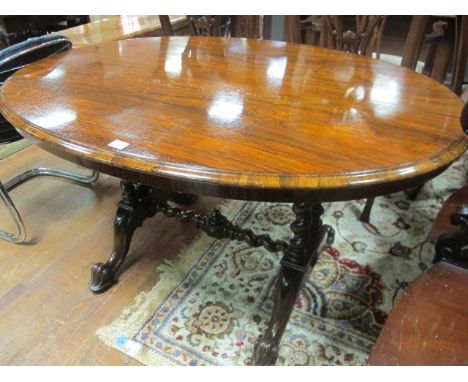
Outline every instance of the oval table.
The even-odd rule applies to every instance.
[[[333,238],[333,230],[321,222],[322,202],[370,197],[397,191],[421,184],[442,172],[467,149],[467,142],[460,126],[461,100],[439,83],[407,69],[357,55],[302,45],[281,42],[205,37],[170,37],[137,39],[107,43],[75,50],[40,61],[17,72],[1,88],[0,111],[25,136],[52,153],[79,164],[122,179],[123,200],[118,205],[115,223],[114,252],[107,262],[93,265],[90,287],[93,292],[102,292],[112,285],[117,270],[124,260],[134,231],[148,217],[158,213],[192,222],[213,237],[243,240],[252,245],[283,252],[270,325],[255,346],[253,364],[275,364],[280,340],[305,276],[314,265],[320,252]],[[289,243],[233,225],[217,210],[205,216],[183,207],[193,199],[192,195],[207,195],[239,199],[291,202],[296,217],[291,226],[293,237]]]

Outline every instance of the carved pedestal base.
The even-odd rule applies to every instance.
[[[296,217],[291,226],[294,236],[290,243],[280,240],[273,240],[269,235],[258,235],[249,229],[244,229],[232,223],[217,210],[213,210],[210,214],[204,215],[168,203],[169,200],[181,203],[194,201],[194,196],[173,193],[145,186],[122,181],[123,199],[118,205],[114,233],[114,252],[106,263],[98,263],[93,266],[89,288],[94,293],[104,292],[112,286],[116,279],[116,274],[126,257],[133,234],[146,218],[161,213],[168,217],[178,217],[184,221],[191,222],[212,237],[244,241],[253,247],[263,247],[272,252],[282,251],[284,255],[281,261],[281,267],[277,280],[272,316],[266,332],[257,342],[252,361],[254,365],[273,365],[277,358],[279,344],[298,294],[309,272],[315,264],[320,253],[325,245],[333,242],[334,233],[330,227],[322,224],[323,207],[319,204],[305,203],[297,203],[292,206]]]
[[[173,200],[183,204],[187,204],[196,200],[196,196],[192,195],[177,193],[172,193],[142,185],[134,184],[130,182],[122,181],[121,186],[123,193],[123,199],[118,203],[114,227],[114,252],[106,263],[98,263],[94,264],[91,270],[91,280],[89,284],[89,289],[94,293],[101,293],[109,289],[116,282],[116,273],[124,261],[129,249],[132,238],[136,229],[142,225],[145,219],[153,216],[160,211],[160,205],[167,203],[168,200]]]
[[[281,267],[277,278],[272,315],[266,332],[256,343],[252,360],[252,365],[274,365],[278,355],[279,344],[299,292],[304,282],[315,263],[325,244],[331,245],[334,238],[334,233],[330,226],[323,225],[320,217],[323,212],[323,207],[319,204],[298,203],[293,205],[293,209],[296,215],[296,219],[291,226],[294,236],[281,261]]]

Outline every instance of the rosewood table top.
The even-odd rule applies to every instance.
[[[459,120],[462,101],[441,84],[413,71],[366,57],[309,46],[281,42],[211,37],[164,37],[125,40],[77,49],[40,61],[15,73],[1,88],[0,111],[20,132],[54,153],[100,171],[152,186],[190,192],[243,199],[295,201],[300,200],[330,201],[369,196],[400,190],[426,180],[442,171],[466,150],[467,144]]]
[[[300,289],[324,248],[333,243],[334,230],[320,220],[324,210],[320,202],[370,196],[399,190],[424,182],[442,171],[466,150],[467,144],[460,123],[461,101],[445,87],[430,79],[407,69],[356,55],[307,46],[280,42],[207,37],[170,37],[126,40],[77,49],[42,60],[17,72],[6,81],[0,90],[0,112],[23,134],[53,153],[99,171],[120,177],[123,196],[117,207],[114,225],[114,250],[106,262],[93,264],[89,287],[93,293],[103,293],[116,282],[118,272],[127,255],[134,232],[146,219],[158,214],[192,223],[212,237],[243,241],[250,246],[283,253],[272,299],[273,307],[267,328],[255,344],[252,359],[253,365],[273,365],[277,358],[280,341]],[[195,193],[243,199],[293,202],[290,240],[276,240],[265,233],[257,233],[232,223],[218,209],[204,215],[184,207],[195,199]]]

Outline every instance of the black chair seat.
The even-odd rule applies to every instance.
[[[65,37],[57,35],[52,35],[30,39],[26,41],[9,47],[0,51],[0,86],[16,71],[36,61],[67,50],[71,48],[71,42]],[[51,176],[71,180],[83,184],[89,184],[95,182],[98,178],[98,173],[94,171],[91,175],[86,175],[76,174],[72,172],[51,168],[39,167],[22,173],[16,176],[4,183],[0,182],[0,201],[6,206],[17,232],[16,234],[0,229],[0,238],[15,243],[22,243],[26,238],[26,229],[22,219],[8,192],[28,180],[40,176]],[[15,141],[23,138],[8,121],[0,114],[0,143],[6,143]]]
[[[57,35],[48,35],[29,39],[25,41],[6,48],[0,51],[0,86],[16,71],[25,66],[31,63],[57,53],[71,49],[71,42],[65,37]],[[0,114],[0,144],[13,142],[23,138],[7,120]]]

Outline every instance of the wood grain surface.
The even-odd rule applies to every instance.
[[[0,112],[24,134],[55,154],[105,173],[154,186],[195,193],[244,199],[283,200],[340,200],[392,192],[418,184],[441,172],[466,150],[466,140],[460,126],[461,100],[442,85],[410,70],[369,58],[310,46],[270,41],[205,37],[169,37],[125,40],[79,49],[38,62],[16,73],[0,89]],[[123,141],[122,147],[112,147],[114,141]]]
[[[108,325],[118,317],[124,306],[135,304],[135,296],[141,292],[150,290],[159,281],[158,265],[166,261],[173,261],[178,253],[201,232],[194,226],[159,215],[147,220],[136,232],[127,261],[119,273],[119,282],[105,294],[97,295],[90,293],[88,286],[91,265],[98,260],[104,261],[113,248],[112,232],[116,205],[122,197],[118,179],[103,174],[97,183],[86,187],[63,179],[37,178],[23,184],[12,192],[11,196],[25,221],[29,239],[24,245],[15,245],[0,239],[0,365],[136,365],[140,363],[116,349],[109,347],[97,337],[96,332],[100,327]],[[90,173],[33,145],[1,161],[0,179],[4,181],[26,170],[39,166],[54,167],[82,173]],[[208,212],[222,201],[212,198],[200,198],[193,207],[202,212]],[[12,229],[7,211],[2,207],[0,211],[0,221],[3,229]]]

